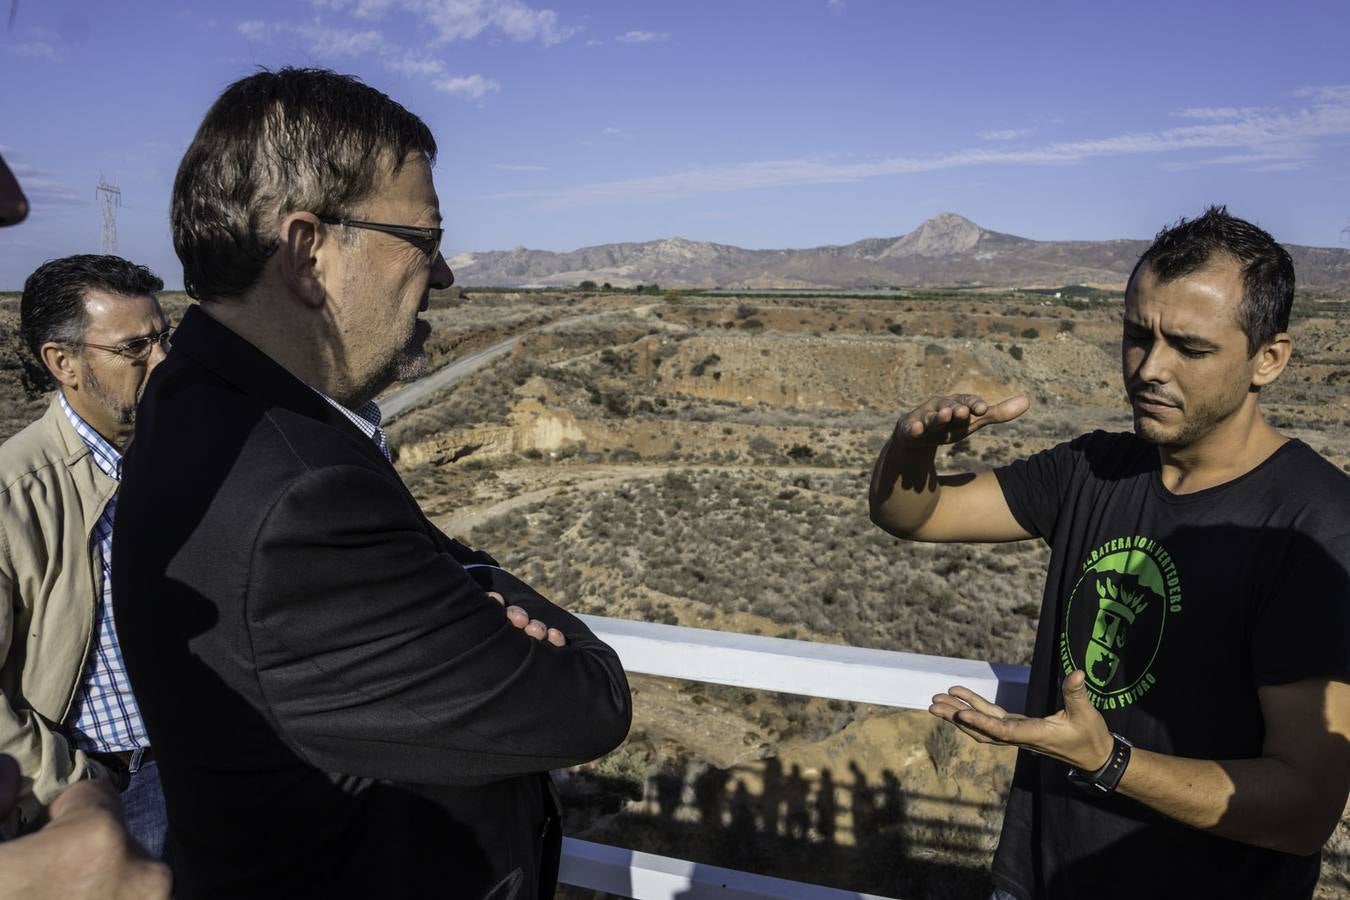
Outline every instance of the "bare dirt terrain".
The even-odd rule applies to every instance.
[[[514,337],[512,349],[401,414],[388,428],[400,470],[423,506],[446,532],[484,549],[573,611],[741,632],[1013,663],[1029,662],[1048,550],[1039,544],[930,546],[897,542],[868,523],[865,497],[870,465],[899,413],[937,391],[973,391],[995,400],[1024,391],[1034,404],[1023,418],[949,449],[945,464],[953,469],[992,467],[1095,428],[1129,429],[1118,367],[1120,303],[1107,294],[919,292],[878,297],[495,292],[453,292],[433,298],[432,363],[444,366]],[[979,747],[925,714],[634,676],[636,721],[628,742],[608,758],[573,772],[568,787],[570,834],[694,860],[895,897],[984,898],[1013,757],[1006,749]],[[1324,296],[1298,302],[1293,367],[1263,399],[1270,418],[1345,469],[1350,462],[1350,301]],[[0,298],[0,388],[6,436],[36,416],[45,401],[24,389],[13,333],[18,304]],[[1350,828],[1345,821],[1328,849],[1319,897],[1350,897]],[[185,301],[171,296],[165,306],[177,318]]]
[[[917,294],[910,298],[664,296],[616,301],[605,315],[559,320],[545,332],[522,331],[512,353],[392,425],[401,470],[445,531],[486,549],[573,610],[684,625],[1016,663],[1029,662],[1047,551],[1040,544],[924,546],[895,541],[869,524],[864,506],[868,471],[898,412],[941,390],[974,391],[996,399],[1025,391],[1034,403],[1025,417],[949,450],[951,468],[990,467],[1095,428],[1129,429],[1118,372],[1119,304],[1099,294],[1080,302],[1031,295]],[[634,677],[636,720],[629,742],[610,757],[575,774],[569,786],[572,834],[680,857],[891,896],[984,897],[1013,757],[1006,750],[975,746],[922,712],[900,712],[697,684]],[[1264,400],[1271,419],[1343,467],[1350,467],[1350,330],[1344,302],[1300,301],[1294,367]],[[1345,823],[1328,852],[1320,896],[1346,896],[1350,834]],[[524,293],[512,302],[554,308],[556,296]]]

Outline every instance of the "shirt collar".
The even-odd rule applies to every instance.
[[[383,414],[374,400],[368,401],[355,410],[351,410],[323,392],[310,386],[315,393],[339,412],[376,444],[387,460],[390,456],[386,437],[380,426]]]
[[[120,482],[122,454],[105,439],[77,413],[73,410],[62,391],[58,395],[60,407],[89,450],[98,468],[111,478]]]

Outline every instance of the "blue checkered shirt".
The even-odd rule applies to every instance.
[[[116,635],[112,602],[111,555],[116,498],[115,494],[108,502],[91,534],[91,546],[97,553],[102,575],[101,595],[98,600],[90,651],[83,678],[64,726],[75,747],[86,751],[107,752],[127,751],[149,746],[149,740],[136,702],[133,695]],[[97,467],[115,481],[120,482],[121,454],[80,417],[61,394],[59,400],[62,410],[89,450]]]
[[[384,457],[392,462],[391,455],[385,433],[380,426],[382,415],[380,408],[372,399],[353,412],[323,392],[311,387],[311,389],[353,424],[364,434],[374,442]]]

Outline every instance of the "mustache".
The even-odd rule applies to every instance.
[[[1173,406],[1180,409],[1183,405],[1179,399],[1165,392],[1139,388],[1132,388],[1128,392],[1131,399],[1139,401]]]

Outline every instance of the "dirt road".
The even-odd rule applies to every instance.
[[[522,338],[533,333],[545,333],[615,315],[634,315],[646,318],[657,304],[648,304],[627,310],[590,313],[561,319],[527,330],[453,362],[420,379],[390,393],[379,400],[382,417],[382,425],[386,426],[396,418],[427,401],[432,395],[470,375],[511,351]]]

